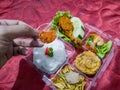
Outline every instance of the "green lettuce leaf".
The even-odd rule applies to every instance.
[[[57,12],[55,17],[53,17],[52,24],[57,25],[58,23],[59,18],[64,15],[69,16],[67,17],[71,18],[70,12],[69,11],[63,12],[61,11],[59,11]]]
[[[61,37],[63,39],[67,42],[70,43],[71,41],[67,36],[58,31],[57,34],[57,36]]]

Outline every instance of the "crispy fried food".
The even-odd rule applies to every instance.
[[[82,40],[81,39],[77,37],[78,38],[74,38],[73,41],[73,45],[78,49],[80,49],[82,45],[81,42],[82,44]]]
[[[63,17],[62,15],[59,19],[59,26],[65,31],[72,31],[73,30],[73,26],[72,23],[69,18],[65,15]]]
[[[89,75],[93,75],[97,72],[101,65],[101,60],[97,57],[99,56],[96,56],[93,52],[89,51],[84,51],[84,52],[78,55],[75,60],[75,65],[78,69],[84,73]]]
[[[40,40],[45,43],[49,43],[55,40],[56,36],[56,34],[55,30],[52,30],[48,31],[42,31],[39,36]]]
[[[61,32],[71,39],[73,43],[73,44],[77,49],[81,48],[81,46],[82,40],[79,38],[75,38],[73,34],[73,27],[72,23],[69,18],[65,15],[63,17],[62,15],[59,19],[59,23],[58,24],[61,29]]]
[[[72,84],[69,83],[66,78],[66,74],[70,72],[74,72],[74,68],[70,66],[67,65],[64,67],[63,68],[57,76],[51,79],[53,82],[53,84],[56,88],[56,90],[84,90],[85,84],[86,84],[85,77],[79,74],[78,74],[80,78],[80,81],[76,83]],[[71,78],[76,78],[74,77],[73,77]],[[75,73],[77,73],[76,71]]]
[[[61,29],[61,32],[71,39],[71,40],[74,39],[73,32],[73,27],[72,23],[69,18],[65,15],[59,18],[59,25]]]

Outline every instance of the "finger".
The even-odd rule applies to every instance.
[[[28,25],[26,26],[33,28],[31,26],[22,21],[18,20],[11,20],[7,19],[4,19],[0,20],[0,25],[9,25],[7,26],[14,25],[25,25],[23,24]]]
[[[32,29],[34,28],[32,27],[28,24],[22,21],[18,20],[11,20],[7,19],[3,19],[1,20],[0,21],[0,25],[2,26],[7,25],[5,26],[18,25],[23,25]],[[37,33],[37,30],[36,31]]]
[[[1,33],[0,34],[10,40],[11,40],[18,37],[31,37],[35,38],[39,37],[39,32],[35,30],[32,30],[34,29],[30,27],[25,24],[21,25],[17,25],[7,26],[0,26],[0,31]]]
[[[4,54],[1,58],[0,56],[0,70],[2,67],[7,61],[8,60],[6,56]]]
[[[3,19],[1,20],[0,21],[0,25],[15,25],[19,24],[19,20],[11,20]]]
[[[0,20],[0,25],[18,25],[27,24],[19,20],[11,20],[7,19],[4,19]]]
[[[17,37],[23,37],[21,36],[25,37],[23,36],[27,37],[31,37],[35,38],[39,36],[39,32],[36,30],[35,30],[29,25],[21,21],[17,20],[10,20],[2,19],[4,20],[0,20],[0,25],[1,23],[0,28],[1,35],[5,36],[9,39],[13,39]]]
[[[14,39],[14,44],[15,46],[19,46],[32,47],[39,47],[43,46],[43,44],[40,40],[32,39],[26,39],[16,38],[18,39]]]
[[[5,50],[7,50],[5,54],[7,58],[8,59],[13,56],[13,45],[11,44],[6,47],[9,47]],[[12,41],[12,43],[13,43],[13,42]]]
[[[1,20],[0,21],[1,25],[21,25],[25,24],[29,26],[30,27],[32,26],[30,26],[24,22],[19,20],[11,20],[7,19],[3,19]]]
[[[20,46],[16,47],[14,47],[13,52],[15,53],[12,55],[16,55],[14,56],[19,55],[27,55],[28,53],[28,48]]]

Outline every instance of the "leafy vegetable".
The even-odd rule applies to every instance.
[[[94,37],[95,36],[89,36],[86,42],[87,44],[91,45],[92,41],[93,43]]]
[[[68,42],[68,43],[72,41],[65,35],[60,32],[57,32],[57,35],[62,38],[67,42]]]
[[[67,17],[71,18],[70,12],[69,11],[63,12],[59,11],[55,14],[57,15],[53,18],[52,23],[52,24],[57,25],[58,23],[59,18],[64,15],[69,16]]]
[[[53,48],[50,47],[49,50],[50,51],[49,56],[52,57],[53,57]]]
[[[81,26],[82,30],[85,31],[83,26]]]
[[[65,77],[65,74],[58,74],[59,77]]]
[[[82,39],[84,38],[80,35],[77,36],[81,39]]]
[[[84,27],[82,25],[80,30],[83,30],[79,32],[81,33],[77,36],[81,39],[83,39],[85,32]]]
[[[105,43],[101,46],[97,46],[96,45],[95,50],[97,50],[97,55],[101,58],[103,58],[106,54],[106,53],[110,51],[112,45],[112,41],[110,40],[106,43]]]
[[[65,12],[59,11],[55,14],[57,15],[53,18],[52,23],[52,24],[57,26],[59,18],[64,15],[69,16],[67,17],[71,18],[70,12],[68,11]],[[71,40],[65,35],[58,31],[57,30],[57,35],[62,38],[67,42],[71,42]]]

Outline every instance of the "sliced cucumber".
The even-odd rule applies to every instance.
[[[77,17],[73,17],[72,16],[71,21],[73,23],[74,31],[73,29],[73,34],[75,38],[78,37],[79,37],[83,38],[85,33],[84,30],[84,26],[81,20]]]

